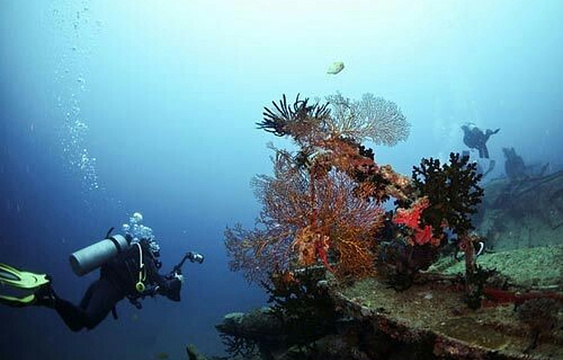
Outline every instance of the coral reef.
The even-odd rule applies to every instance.
[[[238,224],[225,230],[225,241],[232,270],[241,271],[249,281],[260,284],[270,296],[270,308],[229,317],[218,327],[230,353],[239,357],[245,354],[263,359],[398,359],[541,359],[543,354],[562,356],[561,307],[562,300],[559,270],[554,270],[547,289],[518,284],[501,267],[485,266],[484,259],[498,257],[509,259],[510,255],[485,254],[477,260],[486,239],[475,231],[474,222],[484,194],[476,163],[459,154],[451,153],[448,162],[442,164],[438,159],[422,159],[420,165],[413,167],[412,177],[399,174],[389,165],[377,164],[373,150],[361,144],[366,140],[390,146],[406,138],[409,126],[395,104],[366,94],[361,101],[353,101],[338,94],[328,97],[329,103],[320,104],[298,97],[289,105],[285,96],[270,109],[265,108],[263,121],[257,124],[260,129],[291,139],[296,149],[291,151],[270,146],[273,151],[273,175],[256,175],[251,184],[262,207],[254,229],[248,230]],[[463,252],[463,276],[446,274],[451,264],[459,261],[458,252]],[[543,178],[534,185],[549,185],[553,191],[559,188],[554,178]],[[442,255],[454,256],[432,266]],[[392,202],[395,207],[384,211]],[[522,357],[524,350],[532,355]]]
[[[288,104],[285,96],[270,109],[265,107],[263,122],[257,123],[258,127],[274,134],[291,138],[298,147],[296,153],[270,146],[275,153],[273,160],[274,175],[257,175],[252,183],[257,197],[263,206],[255,230],[245,230],[239,224],[225,230],[226,246],[231,259],[230,266],[232,270],[242,270],[249,281],[260,283],[267,281],[273,273],[290,271],[296,268],[321,263],[340,279],[356,280],[373,274],[378,261],[385,258],[382,254],[382,244],[396,243],[400,246],[383,247],[394,251],[395,255],[386,257],[398,260],[399,264],[390,264],[396,276],[404,285],[409,283],[408,277],[427,267],[435,260],[439,248],[445,244],[445,230],[449,229],[455,233],[465,248],[468,270],[474,268],[471,258],[473,249],[468,231],[472,229],[470,215],[476,212],[475,206],[480,202],[483,192],[478,183],[481,178],[477,173],[475,164],[457,154],[451,154],[449,163],[442,165],[435,159],[422,159],[420,167],[414,167],[412,178],[397,173],[388,165],[379,166],[375,161],[373,150],[361,144],[366,139],[380,144],[393,145],[409,136],[409,125],[395,103],[365,93],[361,101],[353,101],[338,94],[327,97],[329,104],[310,103],[308,98],[302,99],[298,96],[293,104]],[[395,213],[385,214],[381,204],[393,197],[397,206]]]
[[[310,105],[308,98],[301,100],[298,95],[293,104],[288,104],[285,94],[278,103],[272,102],[274,109],[265,108],[263,121],[258,123],[258,127],[279,136],[289,136],[299,148],[296,153],[270,146],[276,154],[273,158],[274,176],[261,175],[254,178],[252,185],[263,209],[257,221],[256,229],[248,231],[237,225],[225,231],[227,249],[231,257],[231,270],[242,270],[249,281],[263,281],[272,273],[290,270],[294,267],[311,265],[319,261],[340,277],[360,278],[373,273],[374,261],[373,245],[376,232],[381,228],[384,218],[380,203],[386,196],[384,189],[393,182],[388,180],[384,187],[371,185],[366,181],[359,183],[356,179],[362,175],[365,179],[385,179],[385,175],[376,175],[379,169],[373,159],[373,152],[360,145],[364,138],[375,139],[378,124],[385,127],[382,131],[382,141],[392,145],[408,136],[408,124],[394,103],[365,95],[362,103],[352,105],[340,96],[335,97],[339,109],[350,106],[356,110],[345,116],[332,117],[328,103]]]

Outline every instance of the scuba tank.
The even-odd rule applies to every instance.
[[[69,257],[70,265],[77,276],[82,276],[96,269],[118,254],[128,249],[131,245],[129,240],[125,237],[121,235],[115,235],[113,236],[108,236],[104,239],[72,253]]]

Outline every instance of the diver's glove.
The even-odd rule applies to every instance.
[[[188,252],[187,255],[187,259],[189,259],[192,263],[195,262],[199,263],[199,264],[203,263],[204,259],[204,256],[196,252]]]

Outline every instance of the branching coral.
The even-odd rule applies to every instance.
[[[476,206],[482,201],[483,190],[479,185],[482,176],[477,171],[477,164],[469,161],[469,157],[463,157],[458,154],[451,153],[449,163],[441,165],[439,159],[422,159],[420,167],[413,167],[413,183],[420,196],[427,196],[430,204],[424,211],[422,215],[424,224],[431,225],[437,232],[446,226],[459,235],[464,235],[473,229],[470,216],[477,212]]]
[[[482,176],[476,172],[476,163],[469,162],[467,157],[462,157],[458,154],[451,153],[449,163],[442,165],[438,159],[422,159],[420,167],[413,167],[412,182],[396,174],[391,174],[391,178],[398,177],[393,182],[397,188],[393,193],[399,206],[394,217],[394,223],[405,225],[414,231],[413,243],[420,245],[430,243],[435,246],[440,245],[440,241],[443,237],[443,230],[447,227],[459,236],[466,236],[472,228],[470,216],[476,212],[476,205],[482,201],[483,189],[478,185]],[[388,187],[387,192],[392,191]]]
[[[414,167],[412,180],[394,172],[390,169],[381,169],[390,185],[386,187],[386,192],[394,197],[397,208],[392,218],[396,233],[393,240],[379,248],[379,256],[387,260],[378,266],[382,273],[386,273],[394,286],[402,288],[410,284],[412,277],[418,270],[427,268],[437,257],[442,246],[446,244],[445,228],[449,228],[457,234],[464,247],[467,275],[467,279],[473,279],[475,268],[472,239],[468,232],[472,228],[470,216],[476,212],[476,206],[481,200],[484,191],[478,186],[481,176],[476,173],[476,164],[469,162],[467,158],[451,153],[449,163],[441,165],[439,160],[431,159],[422,159],[420,167]],[[477,286],[468,286],[468,293],[473,293]]]
[[[477,164],[469,161],[469,157],[451,153],[449,163],[441,166],[439,159],[423,159],[420,167],[413,167],[413,183],[420,196],[427,196],[431,204],[423,211],[421,223],[432,227],[436,238],[443,237],[443,229],[450,228],[457,236],[459,246],[463,248],[465,256],[466,280],[466,294],[468,305],[474,308],[479,307],[482,290],[478,283],[477,268],[475,262],[474,240],[468,232],[474,228],[471,222],[471,215],[477,212],[476,206],[482,201],[483,189],[478,185],[482,177],[477,171]]]

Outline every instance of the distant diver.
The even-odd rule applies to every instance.
[[[549,162],[543,165],[526,165],[522,157],[516,153],[515,149],[511,147],[511,148],[502,148],[505,158],[505,172],[510,181],[515,182],[537,179],[543,177],[549,166]]]
[[[485,133],[473,123],[466,123],[461,127],[464,132],[463,142],[467,146],[472,149],[477,149],[479,152],[479,158],[484,158],[489,159],[489,153],[486,144],[491,135],[496,134],[500,131],[500,128],[494,130],[487,129]]]
[[[43,274],[37,274],[20,270],[14,267],[0,263],[0,285],[8,285],[16,291],[33,293],[17,296],[6,294],[0,295],[0,303],[14,307],[41,306],[55,309],[66,325],[73,331],[78,331],[84,328],[93,329],[105,319],[110,311],[117,320],[116,304],[127,297],[136,308],[141,308],[140,300],[147,296],[162,295],[173,301],[180,301],[180,292],[183,281],[181,267],[186,260],[199,263],[203,262],[203,256],[194,252],[188,252],[179,264],[175,266],[169,274],[164,276],[158,273],[161,264],[158,259],[160,247],[153,237],[137,238],[130,234],[109,236],[113,227],[103,240],[75,252],[70,257],[71,266],[76,274],[80,276],[100,267],[100,277],[90,285],[78,306],[59,297],[53,289],[50,276]]]
[[[505,172],[508,178],[512,181],[522,180],[528,178],[527,169],[522,157],[517,154],[514,148],[502,148],[505,158]]]

